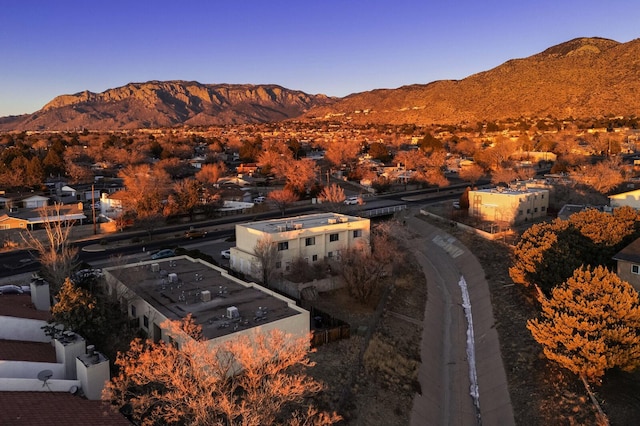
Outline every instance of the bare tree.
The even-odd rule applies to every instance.
[[[322,203],[327,203],[329,209],[336,210],[341,210],[342,204],[346,198],[344,191],[342,187],[336,184],[332,184],[329,186],[324,187],[322,191],[319,195],[319,198]]]
[[[339,271],[344,280],[350,295],[362,303],[368,302],[380,286],[380,280],[386,275],[389,268],[394,264],[402,260],[402,252],[399,248],[399,242],[408,237],[402,226],[395,222],[387,222],[376,227],[371,234],[371,250],[365,245],[348,249],[341,252],[339,262]]]
[[[212,185],[216,184],[219,179],[226,173],[226,167],[223,162],[219,162],[214,164],[207,164],[203,165],[201,169],[196,173],[195,178],[204,184]]]
[[[278,208],[281,212],[284,217],[287,207],[298,199],[296,195],[291,189],[286,188],[281,190],[274,190],[268,194],[268,198],[275,203]]]
[[[323,386],[303,371],[314,364],[308,358],[308,338],[297,339],[278,330],[265,333],[254,332],[251,336],[243,335],[213,347],[206,341],[197,339],[202,333],[189,317],[182,323],[165,321],[162,325],[173,339],[180,343],[180,347],[161,341],[157,343],[134,340],[127,353],[118,355],[116,362],[120,372],[107,385],[103,393],[103,400],[110,402],[115,410],[126,409],[137,424],[150,425],[164,424],[215,425],[243,425],[250,426],[287,424],[316,426],[333,424],[342,419],[335,413],[319,412],[310,402],[313,396],[322,390]]]
[[[160,168],[152,168],[148,165],[144,164],[139,166],[129,166],[120,172],[119,175],[123,179],[126,189],[123,194],[125,203],[125,210],[132,211],[139,217],[154,215],[162,212],[163,208],[163,201],[169,193],[170,189],[171,180],[167,172]]]
[[[258,261],[259,273],[261,276],[263,285],[268,286],[275,272],[276,267],[281,258],[281,253],[279,252],[277,244],[275,243],[270,235],[266,235],[258,240],[254,249],[254,254]]]
[[[459,173],[459,177],[462,179],[470,182],[472,186],[476,184],[484,175],[484,171],[482,167],[475,163],[471,164],[471,165],[460,168]]]
[[[21,236],[27,247],[37,252],[37,257],[41,265],[41,271],[43,278],[49,282],[52,293],[56,294],[60,289],[65,279],[70,276],[77,263],[78,248],[70,246],[70,236],[74,221],[64,218],[61,212],[62,204],[57,203],[52,206],[43,206],[38,210],[44,229],[43,233],[27,230]],[[40,233],[44,237],[39,237]]]
[[[605,160],[593,165],[585,166],[579,169],[579,172],[572,174],[576,181],[592,188],[596,191],[602,194],[606,194],[610,191],[615,188],[623,182],[624,178],[620,170],[621,166],[620,161],[614,158]]]
[[[491,182],[495,185],[502,183],[507,185],[514,181],[518,179],[518,175],[513,169],[507,168],[498,167],[492,174]]]

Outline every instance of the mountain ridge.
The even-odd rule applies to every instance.
[[[589,117],[611,115],[639,115],[640,105],[640,38],[624,43],[600,37],[580,37],[558,44],[528,57],[511,59],[491,69],[479,72],[459,80],[439,80],[424,84],[413,84],[391,89],[376,89],[335,99],[321,94],[311,95],[277,85],[229,84],[203,84],[198,82],[178,80],[131,83],[99,93],[85,91],[56,97],[35,113],[21,116],[0,118],[0,130],[63,130],[71,128],[85,128],[96,130],[251,123],[258,123],[291,119],[318,119],[349,120],[357,123],[414,124],[454,124],[521,117]]]
[[[312,95],[273,84],[254,85],[250,84],[204,84],[193,81],[174,80],[166,81],[151,80],[147,82],[131,83],[97,93],[86,90],[74,94],[57,96],[36,113],[0,119],[0,130],[14,124],[17,130],[64,130],[70,128],[87,128],[93,130],[126,129],[145,127],[163,127],[265,122],[281,120],[298,116],[314,106],[333,101],[325,95]]]
[[[461,80],[441,80],[422,85],[405,86],[395,89],[381,89],[350,95],[332,104],[330,108],[320,107],[306,113],[307,117],[321,117],[327,114],[342,114],[357,122],[383,122],[391,124],[420,124],[445,123],[449,124],[511,118],[522,116],[543,117],[550,115],[559,118],[600,116],[609,114],[620,115],[636,115],[640,110],[640,59],[640,38],[623,44],[606,38],[575,38],[526,58],[509,60],[492,69],[473,74]],[[366,115],[353,112],[368,110]]]

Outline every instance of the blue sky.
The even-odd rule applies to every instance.
[[[194,80],[204,83],[271,83],[306,92],[340,96],[380,88],[393,88],[411,84],[423,84],[442,79],[459,79],[497,66],[509,59],[526,57],[573,38],[598,36],[624,42],[640,37],[640,3],[636,0],[557,0],[553,1],[461,0],[455,2],[426,0],[362,1],[340,0],[208,0],[155,1],[137,0],[3,0],[0,9],[0,116],[35,112],[56,96],[88,90],[97,92],[135,82],[154,80]]]

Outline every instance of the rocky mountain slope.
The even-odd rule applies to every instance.
[[[485,120],[525,117],[544,117],[548,115],[558,118],[640,114],[640,38],[626,43],[600,38],[578,38],[550,48],[529,58],[511,60],[491,70],[472,75],[462,80],[443,80],[424,85],[413,85],[387,90],[378,90],[350,95],[333,104],[317,108],[307,113],[307,117],[326,117],[350,119],[357,122],[394,123],[414,123],[418,124],[475,122]]]
[[[151,81],[143,83],[133,83],[99,93],[86,91],[70,95],[58,96],[34,114],[0,118],[0,130],[63,130],[85,128],[93,130],[126,129],[185,125],[190,126],[220,124],[272,122],[299,116],[312,107],[334,102],[325,95],[312,95],[274,85],[258,85],[202,84],[197,82],[175,81]]]
[[[251,85],[205,84],[181,81],[134,83],[100,93],[85,92],[57,97],[35,114],[0,118],[0,130],[61,130],[85,128],[98,130],[247,123],[273,122],[290,118],[348,120],[361,123],[418,124],[447,123],[452,124],[521,117],[583,118],[610,115],[640,115],[640,39],[624,43],[601,38],[579,38],[552,47],[538,54],[522,59],[513,59],[493,69],[473,75],[461,80],[446,80],[354,94],[341,99],[331,98],[324,95],[311,95],[274,85]]]

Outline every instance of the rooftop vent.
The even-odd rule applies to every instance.
[[[227,308],[227,315],[226,313],[227,318],[231,319],[235,319],[240,317],[239,313],[238,308],[234,306],[231,306]]]

